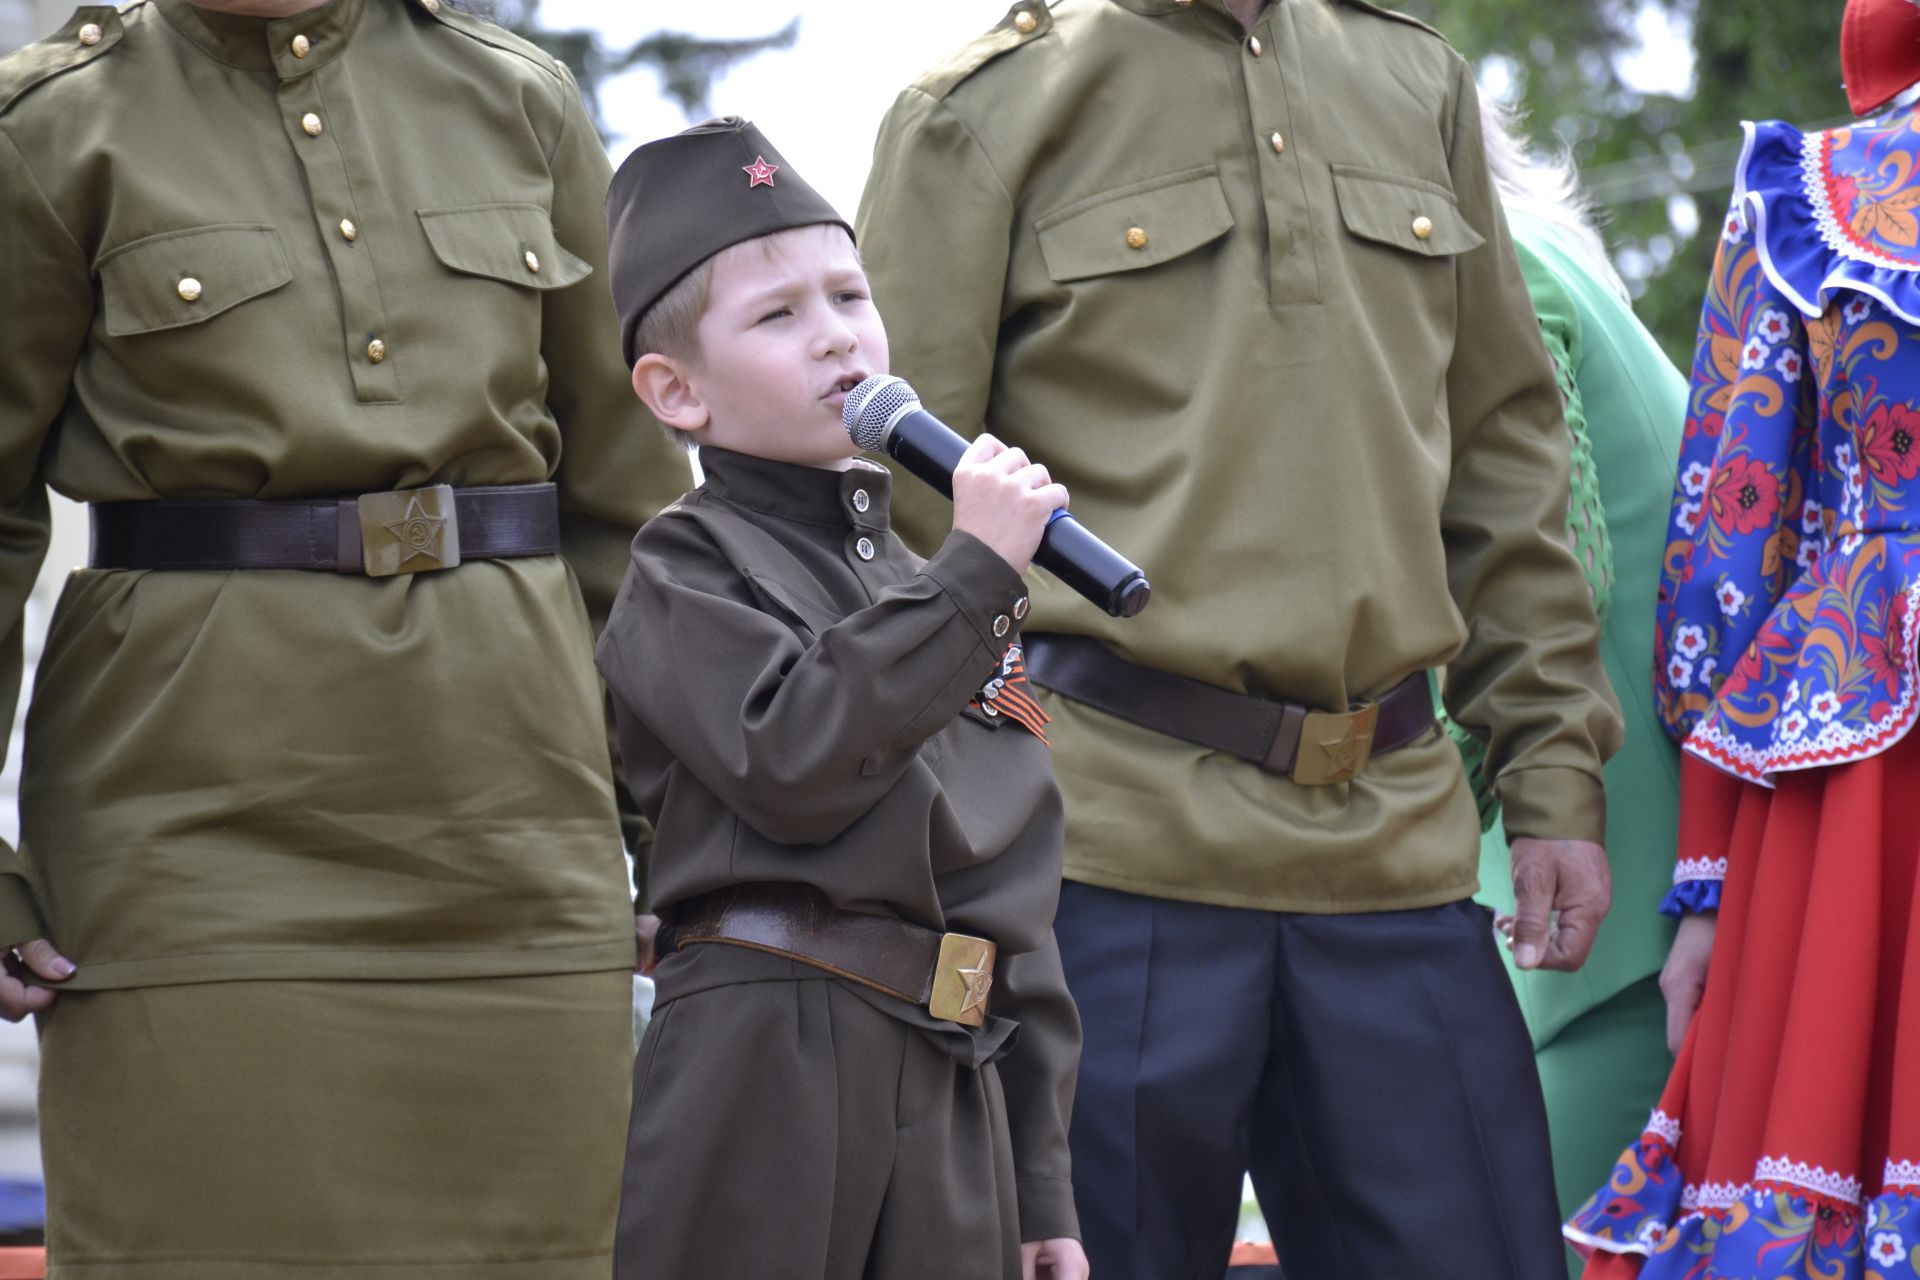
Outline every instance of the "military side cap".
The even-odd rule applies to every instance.
[[[673,286],[704,261],[730,246],[788,229],[831,223],[853,232],[846,220],[798,174],[755,126],[738,116],[719,117],[634,149],[615,173],[606,200],[611,288],[621,324],[623,350],[630,367],[637,358],[635,336],[641,317]]]

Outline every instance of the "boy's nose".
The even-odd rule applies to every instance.
[[[822,324],[816,333],[814,346],[816,356],[822,358],[833,355],[849,353],[858,347],[858,335],[837,316],[829,316]]]

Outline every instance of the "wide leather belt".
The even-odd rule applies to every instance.
[[[298,569],[384,576],[452,568],[466,560],[554,554],[561,548],[557,491],[553,483],[457,489],[447,485],[319,500],[173,500],[92,504],[91,567],[109,569],[197,570]]]
[[[1437,724],[1427,672],[1411,675],[1374,701],[1364,701],[1345,712],[1320,711],[1295,703],[1250,697],[1122,659],[1096,639],[1064,634],[1029,634],[1024,637],[1027,675],[1033,682],[1109,714],[1163,734],[1240,757],[1303,785],[1345,783],[1360,775],[1372,757],[1406,746],[1430,732]]]
[[[991,940],[952,933],[945,934],[894,918],[847,911],[835,907],[823,893],[809,886],[790,884],[747,884],[716,891],[675,907],[670,924],[674,949],[701,943],[729,944],[781,955],[928,1009],[934,1017],[970,1026],[981,1025],[986,1016],[997,948]]]

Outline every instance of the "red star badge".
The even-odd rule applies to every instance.
[[[763,156],[757,156],[753,165],[743,166],[743,171],[750,176],[749,189],[762,185],[774,186],[773,177],[780,167],[768,163]]]

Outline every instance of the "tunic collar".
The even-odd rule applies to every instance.
[[[158,8],[172,26],[209,56],[238,69],[275,72],[280,79],[291,79],[314,72],[344,52],[369,0],[332,0],[301,13],[280,20],[206,10],[188,0],[154,0]]]
[[[851,470],[840,472],[743,454],[712,446],[702,446],[698,452],[707,490],[728,503],[791,521],[837,529],[883,530],[889,527],[891,472],[859,459]]]
[[[1208,11],[1229,18],[1237,28],[1239,24],[1227,10],[1224,0],[1113,0],[1123,7],[1141,15],[1158,17],[1200,11]],[[1270,0],[1269,9],[1277,6],[1283,0]]]

